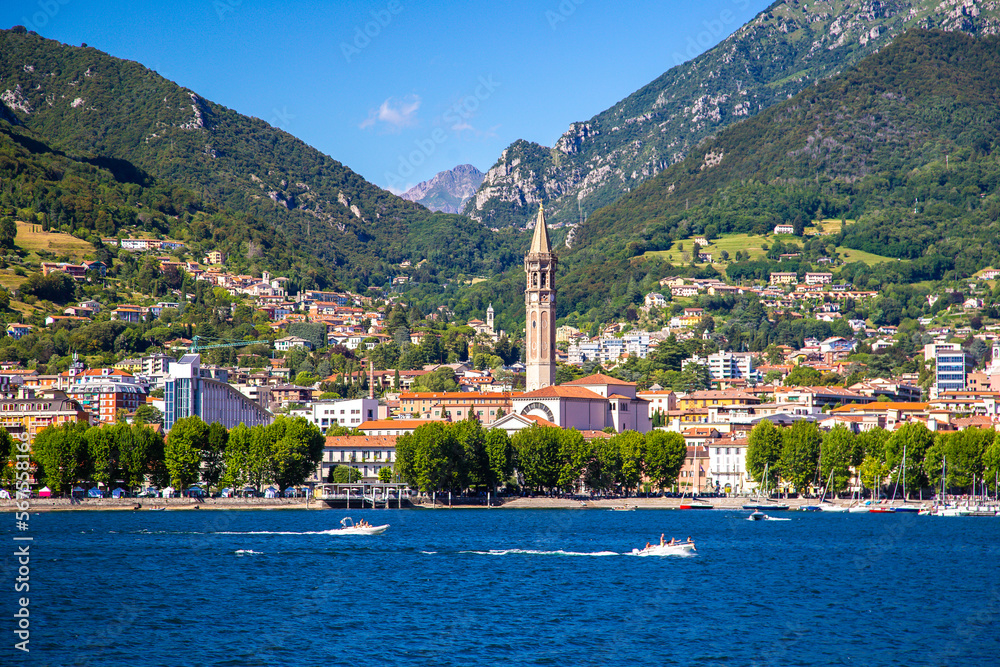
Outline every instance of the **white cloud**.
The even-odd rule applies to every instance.
[[[368,117],[359,125],[359,129],[367,129],[379,124],[385,127],[386,131],[397,132],[403,128],[416,124],[416,116],[421,104],[421,98],[415,94],[403,99],[388,98],[377,108],[371,110]]]

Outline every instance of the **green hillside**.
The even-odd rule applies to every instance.
[[[813,86],[790,99],[703,142],[693,154],[592,216],[577,230],[573,250],[565,257],[564,303],[582,305],[598,302],[588,293],[596,283],[614,284],[664,269],[642,261],[645,252],[670,250],[676,241],[700,234],[764,234],[781,222],[804,227],[811,219],[830,218],[855,220],[823,243],[911,261],[889,263],[863,273],[876,284],[969,276],[982,267],[1000,261],[997,231],[1000,203],[997,194],[1000,172],[995,149],[1000,131],[1000,37],[972,38],[962,34],[913,30],[851,70]]]
[[[67,46],[17,28],[0,32],[0,94],[7,118],[23,124],[56,150],[91,160],[109,169],[120,183],[181,187],[222,213],[250,217],[274,230],[274,242],[315,257],[317,270],[309,279],[321,285],[338,281],[356,287],[385,283],[402,260],[416,263],[433,253],[442,263],[427,268],[433,273],[484,273],[495,270],[508,249],[523,245],[517,234],[497,235],[458,216],[436,215],[373,185],[342,164],[259,119],[243,116],[170,82],[140,64],[117,59],[92,48]],[[441,243],[441,238],[454,239],[455,245]]]
[[[664,48],[657,58],[668,70],[658,78],[591,119],[575,123],[550,147],[519,139],[504,150],[464,212],[493,226],[525,225],[542,201],[552,224],[573,224],[609,204],[696,150],[700,141],[791,97],[816,82],[843,71],[886,46],[910,28],[940,29],[978,35],[996,34],[1000,25],[1000,5],[995,2],[964,2],[933,0],[893,0],[881,3],[864,0],[824,0],[813,2],[777,0],[743,27],[732,24],[732,15],[725,10],[682,47]],[[716,47],[698,55],[708,43],[725,37]]]

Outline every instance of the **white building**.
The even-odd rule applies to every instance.
[[[290,415],[304,417],[317,426],[325,433],[328,428],[335,427],[358,428],[362,423],[378,419],[378,400],[370,398],[356,398],[352,399],[326,400],[311,403],[302,408],[290,411]]]
[[[523,416],[537,416],[564,429],[574,428],[581,431],[599,431],[611,426],[616,432],[632,430],[642,433],[648,432],[651,428],[647,402],[636,397],[636,385],[601,374],[596,374],[560,385],[547,387],[512,397],[513,413]]]
[[[748,443],[747,438],[739,438],[733,437],[716,439],[706,443],[709,453],[709,482],[721,491],[728,493],[747,493],[750,489],[749,476],[746,469],[746,455]]]

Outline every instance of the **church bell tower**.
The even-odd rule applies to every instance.
[[[557,259],[552,252],[545,221],[543,209],[540,205],[530,249],[525,258],[526,284],[525,294],[526,312],[526,391],[532,391],[553,385],[555,377],[555,307],[556,291],[554,282]]]

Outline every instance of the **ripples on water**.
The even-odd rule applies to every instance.
[[[392,526],[381,536],[331,536],[345,512],[283,511],[119,512],[48,513],[32,516],[31,664],[71,665],[476,664],[592,665],[612,664],[791,665],[844,664],[995,664],[1000,651],[1000,569],[996,566],[1000,519],[806,513],[788,513],[786,522],[747,522],[747,512],[455,510],[351,511],[353,518]],[[699,549],[693,557],[633,558],[630,550],[658,540],[661,532],[679,539],[692,535]],[[15,576],[10,558],[4,562],[7,582]]]

